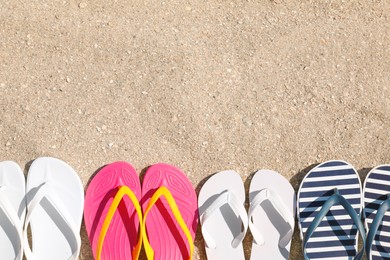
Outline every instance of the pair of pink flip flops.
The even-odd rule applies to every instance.
[[[133,167],[125,162],[116,162],[102,168],[91,181],[86,192],[84,214],[85,223],[95,259],[113,259],[117,260],[126,259],[138,259],[141,244],[144,244],[145,251],[148,259],[168,260],[192,259],[193,243],[198,222],[197,196],[194,189],[188,178],[178,169],[168,164],[156,164],[148,168],[143,179],[142,188],[138,175]]]

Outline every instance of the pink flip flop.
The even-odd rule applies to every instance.
[[[89,184],[85,198],[84,217],[86,228],[93,252],[95,260],[103,259],[106,260],[111,259],[115,260],[128,259],[137,259],[140,251],[142,241],[139,226],[140,221],[142,221],[142,214],[139,203],[141,196],[141,188],[138,175],[133,167],[125,162],[116,162],[106,166],[99,171]]]
[[[193,242],[195,235],[198,222],[198,216],[197,199],[195,191],[189,179],[178,169],[170,165],[160,163],[152,166],[148,169],[144,177],[142,188],[142,206],[144,214],[142,226],[143,231],[143,242],[148,259],[161,260],[168,260],[191,259],[193,251]]]

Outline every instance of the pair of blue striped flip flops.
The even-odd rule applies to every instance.
[[[343,161],[329,161],[319,165],[311,170],[302,181],[298,194],[298,222],[303,243],[303,253],[305,259],[362,259],[365,250],[368,259],[390,259],[390,210],[390,165],[384,165],[376,167],[366,176],[363,193],[359,176],[353,166]],[[359,235],[362,239],[363,247],[358,251],[358,241]],[[362,218],[363,200],[364,202],[364,215],[366,231],[361,220]]]

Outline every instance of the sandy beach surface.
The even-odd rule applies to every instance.
[[[96,169],[116,160],[127,160],[141,173],[146,167],[157,162],[165,162],[175,165],[184,171],[198,191],[207,177],[220,170],[233,169],[240,173],[247,188],[254,171],[264,168],[276,170],[289,179],[296,190],[306,172],[314,165],[329,159],[343,159],[353,164],[363,179],[371,167],[390,162],[390,41],[390,3],[382,0],[362,1],[297,1],[293,0],[235,1],[172,1],[22,0],[2,0],[0,6],[0,160],[15,160],[27,172],[30,162],[41,155],[61,158],[75,168],[85,186]],[[83,225],[81,260],[93,259],[87,236]],[[297,231],[294,236],[290,259],[302,259],[301,243]],[[205,259],[204,244],[198,228],[194,259]],[[249,233],[245,241],[247,260],[250,255],[251,239]]]

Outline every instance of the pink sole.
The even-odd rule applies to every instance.
[[[110,205],[120,186],[128,186],[135,194],[140,201],[141,195],[141,188],[138,175],[132,166],[125,162],[116,162],[106,166],[99,171],[90,183],[86,192],[84,211],[84,219],[86,228],[93,252],[95,258],[97,243],[103,223]],[[118,209],[115,213],[105,238],[102,252],[101,259],[123,260],[132,259],[132,250],[136,244],[138,239],[139,220],[136,213],[133,205],[129,198],[125,196],[119,205]]]
[[[148,169],[143,180],[142,191],[142,207],[145,209],[149,200],[156,190],[161,186],[167,187],[172,194],[176,202],[184,220],[188,227],[194,240],[198,219],[197,199],[195,191],[190,181],[179,169],[167,164],[155,164]],[[189,247],[185,234],[180,228],[172,213],[168,204],[165,199],[160,199],[150,211],[146,220],[146,228],[149,241],[155,253],[155,260],[171,260],[188,259]]]

